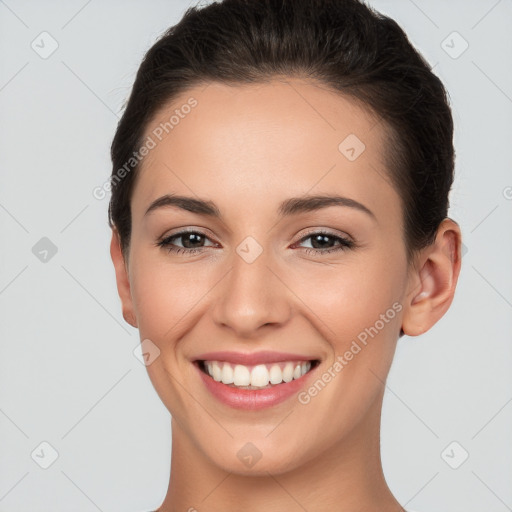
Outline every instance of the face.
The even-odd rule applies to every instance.
[[[158,356],[146,367],[152,382],[184,438],[207,461],[227,471],[243,474],[283,473],[312,462],[320,453],[350,450],[355,438],[377,426],[385,379],[391,363],[401,325],[402,305],[407,293],[408,274],[400,197],[388,181],[385,165],[385,127],[353,101],[312,82],[293,79],[257,85],[228,86],[215,83],[190,89],[154,118],[145,132],[156,143],[144,160],[132,196],[132,230],[126,276],[130,292],[123,297],[123,307]],[[172,129],[161,130],[178,108]],[[262,457],[252,468],[247,456]],[[192,97],[197,102],[193,108],[183,108]]]

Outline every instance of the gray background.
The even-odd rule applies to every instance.
[[[123,321],[109,254],[108,199],[96,200],[91,190],[103,184],[110,174],[109,147],[121,109],[143,54],[164,29],[178,21],[190,1],[46,1],[0,0],[0,223],[2,248],[0,252],[0,512],[141,511],[160,505],[167,488],[170,457],[170,417],[152,387],[144,366],[137,358],[138,332]],[[384,473],[393,492],[406,507],[423,512],[504,512],[512,509],[512,271],[512,170],[512,71],[511,0],[449,1],[375,0],[370,4],[396,19],[434,67],[450,92],[456,126],[457,167],[449,215],[461,224],[466,251],[455,299],[449,313],[424,336],[401,339],[388,381],[383,413],[382,442]],[[46,470],[40,466],[52,463],[52,448],[40,443],[49,443],[59,456]]]

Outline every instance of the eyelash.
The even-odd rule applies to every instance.
[[[317,255],[322,254],[322,255],[354,248],[357,245],[352,240],[321,230],[311,232],[300,239],[297,243],[301,243],[316,235],[323,235],[328,236],[341,243],[337,247],[325,249],[304,248],[307,253]],[[168,252],[177,254],[184,253],[187,255],[192,255],[202,251],[206,247],[188,249],[190,248],[176,247],[170,241],[188,234],[195,234],[209,238],[206,234],[199,231],[191,230],[188,231],[183,231],[174,234],[161,240],[156,243],[157,247],[165,248]]]

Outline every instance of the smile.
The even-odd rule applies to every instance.
[[[236,409],[257,410],[274,406],[287,400],[305,388],[307,382],[320,364],[320,360],[294,354],[287,354],[267,351],[263,352],[248,354],[232,352],[219,352],[204,354],[193,360],[194,365],[208,393],[222,403]]]
[[[202,371],[206,373],[216,381],[234,387],[241,389],[262,389],[299,379],[310,371],[315,361],[288,361],[276,363],[252,365],[232,364],[228,362],[214,361],[200,361],[199,364]]]

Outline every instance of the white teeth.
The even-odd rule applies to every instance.
[[[233,369],[230,364],[224,363],[222,371],[222,383],[227,384],[232,384],[233,382]]]
[[[306,374],[311,368],[311,361],[297,362],[275,363],[271,365],[260,364],[250,367],[242,365],[232,365],[228,362],[206,361],[204,363],[207,373],[216,381],[228,385],[250,389],[262,388],[283,383],[287,383],[299,378]]]
[[[293,380],[293,363],[289,362],[285,365],[283,372],[283,381],[287,383]]]
[[[251,375],[248,368],[242,365],[237,365],[234,367],[233,382],[236,386],[246,386],[250,385]]]
[[[212,376],[215,381],[220,382],[221,380],[222,371],[220,366],[219,363],[215,362],[213,362],[212,365]]]
[[[253,368],[251,372],[251,386],[262,387],[269,385],[269,372],[266,367],[267,366],[263,365],[258,365]]]
[[[269,375],[270,377],[270,383],[273,384],[280,384],[282,381],[282,372],[281,368],[277,365],[273,365],[270,369]]]

